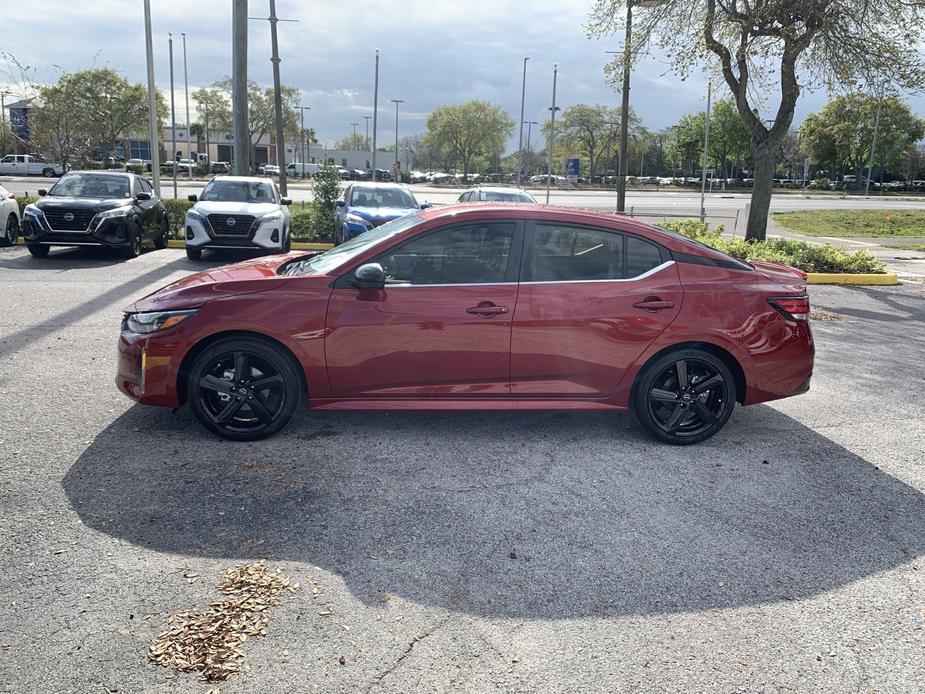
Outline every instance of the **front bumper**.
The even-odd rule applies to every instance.
[[[104,220],[96,227],[81,231],[65,231],[53,229],[44,217],[36,217],[30,214],[24,216],[22,224],[22,234],[27,244],[55,246],[88,246],[122,248],[130,245],[127,217],[120,217]]]
[[[121,392],[130,398],[142,404],[171,407],[179,407],[180,401],[176,385],[176,377],[172,361],[178,345],[166,335],[139,335],[123,331],[120,335],[117,350],[117,366],[116,385]]]
[[[185,233],[186,245],[191,248],[200,249],[210,248],[215,249],[229,249],[233,248],[244,249],[282,250],[284,246],[284,220],[275,220],[264,222],[255,222],[245,235],[223,235],[215,234],[209,224],[187,216],[185,226]]]

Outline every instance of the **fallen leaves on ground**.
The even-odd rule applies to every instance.
[[[167,620],[170,627],[154,639],[148,653],[149,660],[181,672],[198,671],[205,680],[222,681],[243,668],[243,645],[249,636],[264,636],[269,619],[266,609],[280,603],[280,597],[285,591],[294,592],[300,587],[281,574],[281,568],[272,573],[262,561],[225,570],[216,587],[229,598],[211,603],[209,609],[203,612],[185,611],[169,615]]]
[[[818,308],[811,308],[810,317],[812,320],[825,321],[840,321],[842,317]]]

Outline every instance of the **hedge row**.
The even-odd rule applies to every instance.
[[[710,231],[708,224],[695,219],[664,223],[662,226],[741,260],[761,260],[785,264],[807,272],[824,273],[885,273],[885,264],[867,251],[850,252],[828,244],[814,244],[792,239],[772,239],[761,241],[747,241],[741,238],[733,238],[720,236],[725,228],[721,225]]]

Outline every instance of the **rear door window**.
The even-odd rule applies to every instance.
[[[562,282],[621,279],[623,275],[623,235],[617,232],[576,226],[539,224],[533,226],[533,252],[526,265],[523,281],[544,282]]]

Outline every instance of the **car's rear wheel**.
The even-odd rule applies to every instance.
[[[196,416],[207,429],[225,438],[242,441],[262,439],[276,433],[288,423],[302,400],[303,383],[297,362],[285,351],[271,342],[257,338],[242,337],[224,339],[206,348],[195,360],[189,373],[188,390],[190,406]]]
[[[193,261],[197,261],[201,260],[202,254],[202,249],[186,246],[186,255],[189,260]]]
[[[167,247],[169,238],[169,222],[166,215],[162,216],[160,234],[154,239],[155,248],[159,250],[165,249]]]
[[[38,244],[27,244],[27,248],[29,252],[33,257],[38,258],[44,258],[49,254],[50,248],[49,246]]]
[[[19,224],[15,214],[10,214],[6,221],[4,236],[0,237],[0,246],[11,246],[15,245],[19,235]]]
[[[49,178],[54,177],[55,173],[53,168],[47,167],[43,169],[43,176],[47,178]]]
[[[681,349],[664,355],[646,366],[637,378],[633,398],[633,412],[642,427],[660,441],[676,445],[689,445],[708,439],[722,429],[731,415],[735,405],[736,385],[732,373],[723,361],[711,353],[700,349]]]

